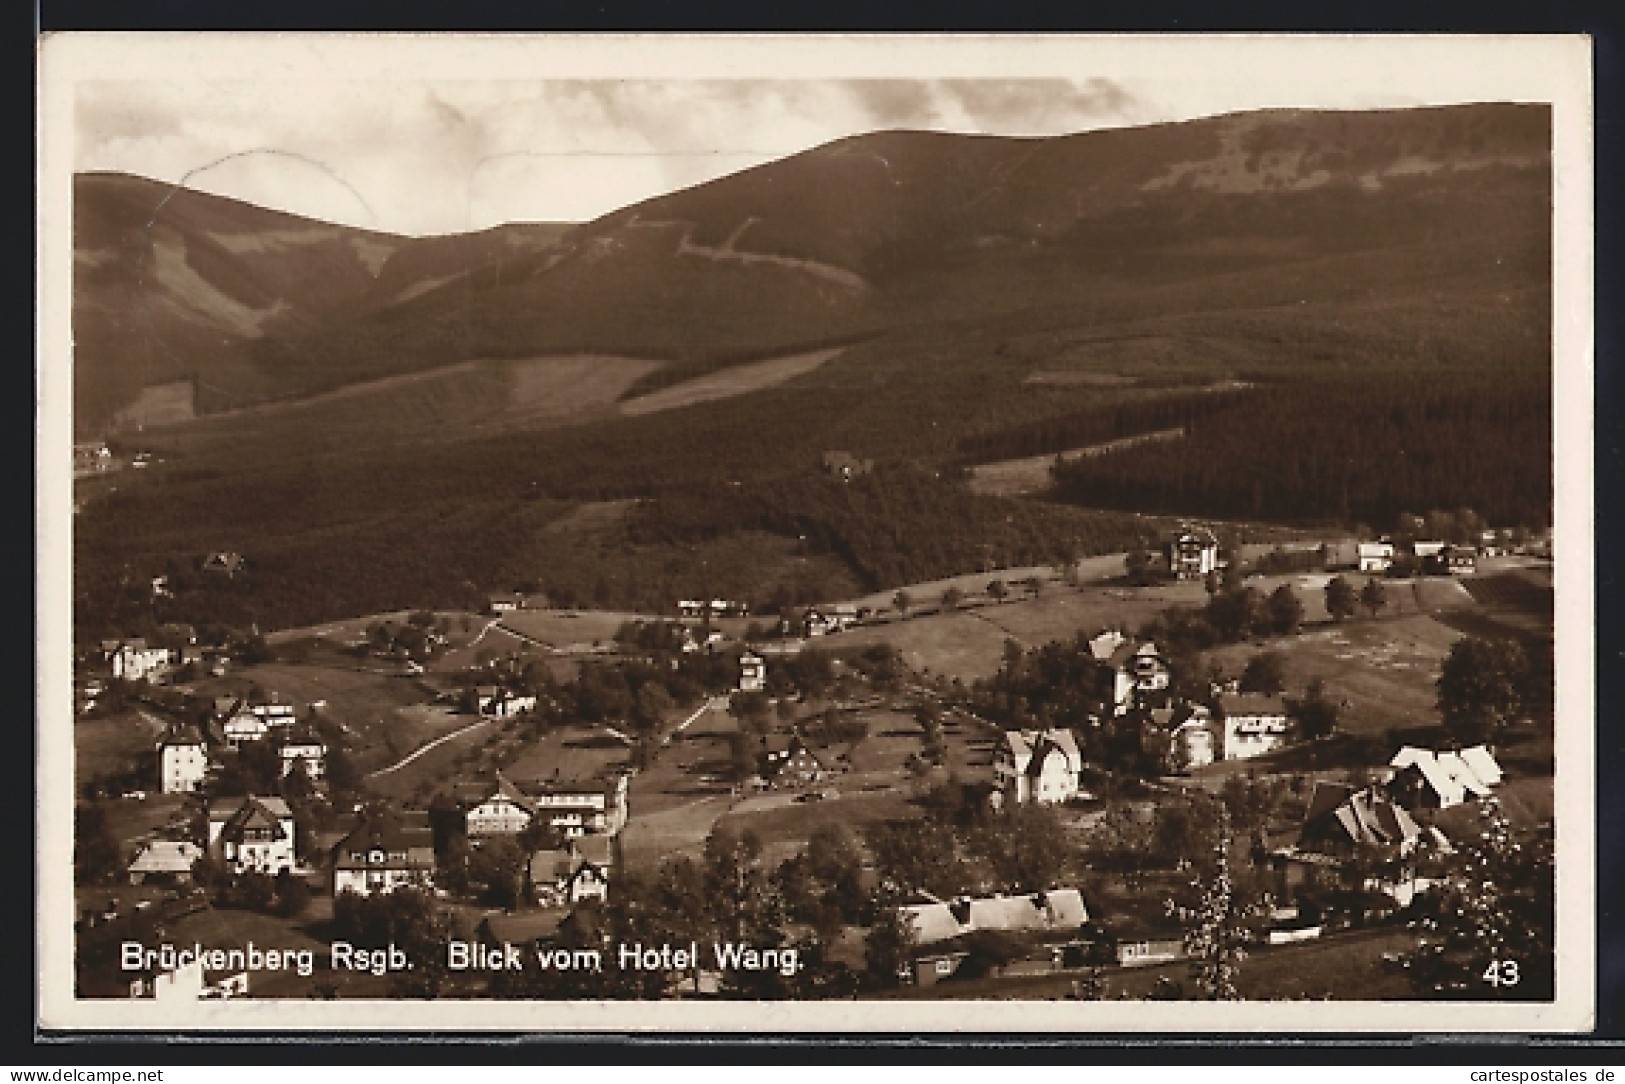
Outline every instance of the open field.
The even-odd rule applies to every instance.
[[[157,758],[155,746],[163,730],[161,721],[145,713],[130,710],[99,717],[76,716],[73,723],[73,736],[76,780],[81,784],[95,776],[120,774],[127,771],[139,760],[147,758],[154,767],[155,779]]]
[[[1059,640],[1072,640],[1079,632],[1091,635],[1111,626],[1130,632],[1171,605],[1196,605],[1207,600],[1205,590],[1197,583],[1171,583],[1147,588],[1124,588],[1091,585],[1078,589],[1049,583],[1037,598],[1027,597],[1003,603],[975,606],[855,628],[826,639],[824,646],[832,650],[884,642],[894,645],[910,666],[923,672],[961,678],[967,682],[992,675],[999,667],[1006,639],[1013,639],[1028,649]],[[987,578],[980,578],[979,587],[986,586]]]
[[[613,769],[625,769],[629,759],[627,746],[598,726],[559,726],[533,742],[525,743],[515,757],[503,766],[505,776],[522,785],[533,780],[589,780]]]
[[[746,394],[773,387],[816,369],[842,352],[843,347],[815,351],[733,366],[627,400],[620,404],[621,413],[638,416]]]
[[[858,834],[866,824],[918,816],[918,810],[900,793],[863,794],[809,802],[787,802],[766,810],[730,812],[719,819],[717,826],[739,831],[752,830],[764,844],[789,843],[799,846],[804,845],[818,828],[826,824],[840,824]]]
[[[1239,675],[1249,657],[1265,648],[1278,651],[1284,656],[1287,692],[1299,695],[1311,679],[1321,677],[1331,698],[1349,701],[1339,720],[1339,728],[1353,733],[1379,735],[1389,729],[1433,725],[1436,721],[1434,684],[1440,663],[1459,634],[1431,617],[1416,615],[1327,625],[1291,637],[1215,649],[1208,655],[1222,666],[1226,674]]]
[[[973,493],[992,496],[1017,496],[1040,492],[1049,488],[1053,481],[1051,470],[1057,460],[1070,461],[1106,455],[1145,443],[1178,440],[1185,435],[1184,427],[1176,427],[1048,454],[979,464],[969,468],[970,478],[967,486]]]
[[[508,629],[555,648],[590,648],[596,645],[612,646],[616,632],[627,621],[656,619],[642,614],[588,610],[550,610],[521,610],[502,615],[500,629]]]

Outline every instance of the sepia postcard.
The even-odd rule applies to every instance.
[[[38,668],[38,1026],[54,1031],[1575,1033],[1594,1026],[1591,44],[1584,36],[514,36],[171,33],[47,35],[39,45]]]

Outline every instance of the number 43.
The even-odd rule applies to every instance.
[[[1483,980],[1492,987],[1511,986],[1516,986],[1520,980],[1519,966],[1516,960],[1492,960],[1482,976]]]

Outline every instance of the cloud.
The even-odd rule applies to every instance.
[[[1110,79],[920,79],[495,80],[217,81],[179,79],[81,84],[76,121],[77,169],[127,170],[170,182],[228,158],[197,177],[198,187],[327,220],[410,234],[440,233],[482,228],[510,220],[578,221],[863,131],[897,126],[1033,136],[1069,132],[1121,116],[1135,108],[1136,98]]]

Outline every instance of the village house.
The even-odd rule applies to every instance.
[[[1286,743],[1290,732],[1290,726],[1284,700],[1278,695],[1267,695],[1258,693],[1224,692],[1216,697],[1217,708],[1223,720],[1221,755],[1224,760],[1247,759],[1273,751]]]
[[[157,840],[143,845],[127,868],[130,884],[137,885],[156,883],[173,884],[189,883],[192,879],[194,865],[203,854],[202,848],[190,841]]]
[[[1363,573],[1386,573],[1392,566],[1395,554],[1395,546],[1386,540],[1376,542],[1359,542],[1357,565],[1359,571]]]
[[[263,716],[247,709],[242,709],[234,712],[221,726],[222,739],[226,746],[232,749],[238,749],[246,742],[264,740],[269,732],[269,725]]]
[[[282,798],[250,796],[210,802],[208,809],[208,847],[211,854],[237,873],[256,872],[272,876],[296,866],[296,827],[294,817],[287,803]]]
[[[209,553],[202,562],[200,567],[202,572],[221,574],[231,577],[246,568],[244,559],[241,555],[234,552],[224,551]]]
[[[1393,773],[1387,784],[1388,793],[1401,805],[1409,809],[1446,809],[1467,801],[1487,797],[1503,778],[1502,770],[1489,750],[1483,744],[1456,752],[1436,752],[1411,746],[1402,747],[1389,762]]]
[[[1201,704],[1181,703],[1176,705],[1149,709],[1141,730],[1141,747],[1144,752],[1158,759],[1164,771],[1180,774],[1212,764],[1217,757],[1216,726],[1208,708]]]
[[[605,779],[576,782],[538,782],[522,790],[498,771],[494,784],[475,784],[457,788],[464,810],[465,830],[471,842],[494,835],[516,835],[528,827],[533,818],[540,818],[569,838],[591,833],[616,835],[624,828],[628,815],[628,774],[617,774]]]
[[[1171,573],[1177,580],[1200,580],[1218,568],[1218,541],[1211,531],[1203,527],[1187,527],[1163,544],[1163,553]]]
[[[770,735],[764,739],[760,774],[769,786],[778,788],[811,786],[819,782],[827,772],[825,764],[799,735]]]
[[[296,708],[292,704],[273,701],[265,703],[251,705],[249,711],[264,722],[267,728],[293,726],[297,720]]]
[[[803,636],[812,637],[836,634],[850,628],[859,621],[859,613],[857,607],[851,604],[835,604],[809,608],[803,616],[801,632]]]
[[[1049,804],[1066,801],[1079,796],[1082,759],[1074,737],[1069,730],[1057,728],[1043,731],[1006,731],[996,751],[993,764],[995,787],[1007,802]]]
[[[586,835],[568,840],[565,848],[540,850],[533,855],[528,866],[528,877],[536,902],[543,906],[568,906],[588,900],[606,901],[613,862],[613,836]]]
[[[1114,714],[1121,715],[1138,705],[1150,703],[1166,693],[1170,686],[1170,673],[1155,644],[1151,642],[1136,643],[1127,639],[1120,630],[1106,630],[1091,639],[1088,644],[1092,657],[1111,672],[1111,696]]]
[[[766,663],[760,656],[747,651],[739,660],[740,675],[737,688],[742,692],[760,692],[766,688]]]
[[[1080,892],[1074,888],[1055,888],[1048,891],[1017,895],[974,898],[962,896],[947,902],[925,891],[898,908],[899,916],[913,929],[916,945],[927,946],[981,930],[1012,932],[1052,931],[1075,933],[1090,920]]]
[[[1120,967],[1142,967],[1171,962],[1184,958],[1186,952],[1183,933],[1176,929],[1137,928],[1118,933],[1116,943],[1116,959]]]
[[[844,450],[825,451],[822,460],[823,470],[845,481],[871,473],[873,467],[873,460],[861,459]]]
[[[682,631],[681,650],[685,653],[694,653],[702,651],[712,653],[725,645],[728,638],[722,631],[715,629],[702,629],[701,634],[697,635],[694,628],[685,626]]]
[[[203,739],[194,727],[187,726],[173,730],[159,743],[160,777],[160,790],[166,794],[194,792],[202,786],[209,768],[209,760]]]
[[[487,597],[486,612],[495,615],[509,613],[529,608],[530,602],[529,598],[526,594],[515,592],[494,593]]]
[[[1410,545],[1411,553],[1417,558],[1423,561],[1440,556],[1446,547],[1446,542],[1434,540],[1415,540]]]
[[[536,695],[517,693],[506,688],[493,685],[484,685],[476,688],[476,706],[479,714],[501,718],[534,711],[538,703]]]
[[[1424,828],[1401,806],[1379,788],[1369,787],[1357,789],[1349,785],[1318,781],[1306,811],[1298,842],[1298,849],[1345,856],[1363,846],[1393,846],[1402,854],[1408,853],[1422,840],[1447,848],[1449,843],[1436,828]]]
[[[691,619],[716,619],[747,616],[749,612],[748,604],[742,601],[715,598],[708,600],[680,600],[677,604],[680,617]]]
[[[116,680],[153,682],[168,670],[173,660],[173,654],[169,648],[150,646],[144,638],[132,638],[124,641],[112,640],[102,641],[103,656],[109,664],[111,676]]]
[[[362,896],[390,893],[400,888],[431,889],[436,865],[432,831],[423,815],[401,814],[393,817],[360,824],[333,848],[333,893],[335,897],[346,891]]]
[[[287,739],[278,748],[280,763],[280,776],[285,777],[297,770],[303,771],[308,779],[315,781],[324,778],[326,746],[319,738],[312,736],[300,736]]]
[[[477,842],[486,837],[501,835],[514,836],[526,830],[535,814],[535,805],[498,770],[493,788],[487,788],[486,793],[464,811],[465,831],[471,842]]]

